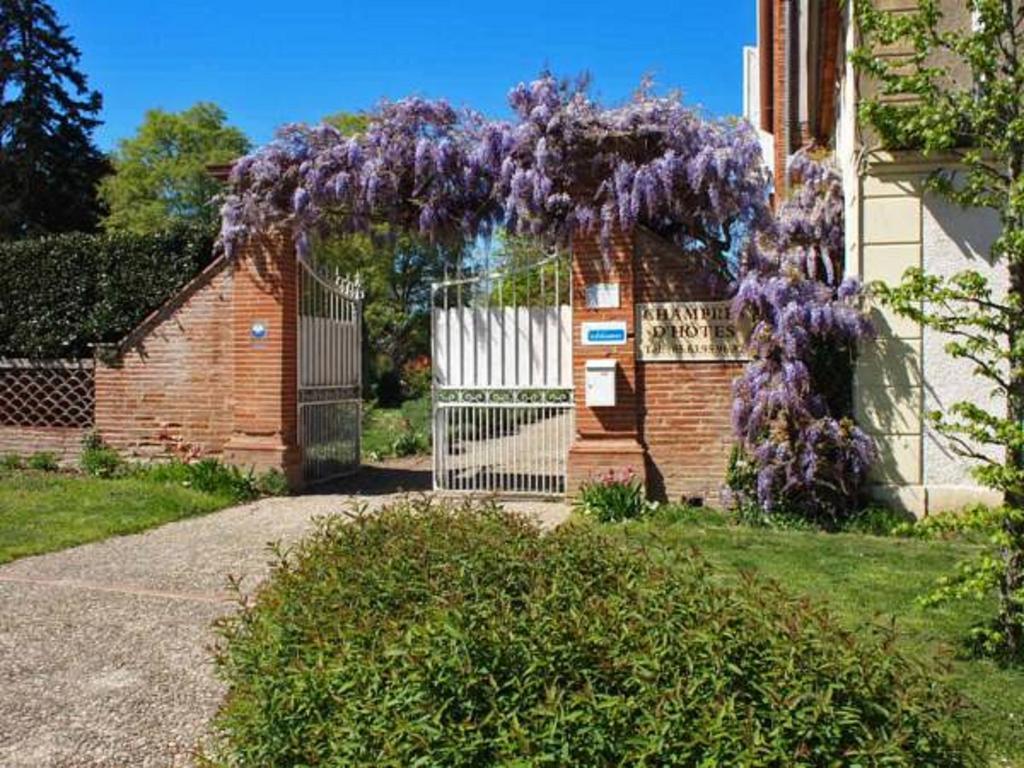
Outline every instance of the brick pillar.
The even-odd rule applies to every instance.
[[[225,459],[232,464],[264,471],[275,469],[283,473],[294,489],[301,485],[301,464],[297,428],[297,266],[292,242],[285,234],[275,233],[251,241],[240,247],[235,259],[231,309],[234,405],[233,432],[224,449]]]
[[[576,437],[569,451],[568,474],[568,490],[572,495],[584,480],[612,469],[632,468],[641,477],[645,476],[644,450],[639,441],[640,411],[644,395],[637,391],[637,365],[635,352],[634,269],[634,242],[631,236],[617,234],[613,239],[608,253],[603,254],[596,236],[580,236],[574,240],[572,253],[573,325],[573,371],[576,406]],[[611,359],[617,361],[616,382],[616,405],[612,407],[587,407],[585,390],[586,360]],[[583,324],[596,321],[625,321],[627,330],[626,343],[619,345],[583,345]],[[619,306],[615,308],[591,309],[587,307],[586,287],[596,283],[619,283]]]

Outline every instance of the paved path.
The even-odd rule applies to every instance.
[[[57,766],[185,766],[223,692],[210,666],[211,621],[235,608],[225,587],[228,575],[241,576],[244,589],[251,589],[267,573],[269,541],[293,542],[308,530],[313,516],[339,512],[359,501],[374,507],[393,499],[395,473],[368,472],[348,492],[266,500],[128,536],[14,562],[0,569],[0,764],[3,768]],[[557,504],[510,504],[537,515],[550,525],[564,519],[565,506]],[[415,467],[397,472],[398,481],[407,489],[422,485],[422,472]]]

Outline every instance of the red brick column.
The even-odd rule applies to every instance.
[[[297,263],[290,237],[275,233],[240,246],[234,265],[231,317],[234,403],[233,432],[224,449],[225,459],[231,463],[261,471],[275,469],[284,473],[293,487],[301,485],[301,471],[297,429]],[[257,323],[265,329],[265,335],[254,334],[253,329]]]
[[[635,262],[633,237],[620,234],[614,237],[607,253],[603,253],[596,236],[581,236],[574,239],[572,259],[573,321],[573,372],[576,407],[576,438],[569,451],[568,472],[568,492],[575,493],[582,481],[607,471],[631,468],[643,478],[645,474],[644,450],[639,441],[639,416],[643,395],[637,391],[637,367],[635,351],[634,270]],[[586,360],[611,359],[617,361],[616,382],[616,405],[612,407],[587,408],[585,388]],[[626,344],[589,346],[581,344],[583,324],[596,321],[625,321],[627,330]],[[619,308],[591,309],[587,307],[586,286],[595,283],[619,283]]]

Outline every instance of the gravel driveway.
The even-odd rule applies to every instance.
[[[15,562],[0,568],[0,766],[180,766],[190,764],[190,756],[223,692],[209,664],[210,622],[234,608],[225,586],[229,574],[243,577],[243,588],[250,589],[267,573],[267,544],[273,541],[292,542],[308,530],[313,517],[343,510],[356,501],[375,507],[395,498],[392,474],[372,470],[345,492],[265,500],[127,536]],[[537,515],[550,524],[564,519],[566,511],[562,504],[518,503],[509,505]],[[399,486],[416,474],[399,470]],[[415,487],[423,478],[403,486]]]

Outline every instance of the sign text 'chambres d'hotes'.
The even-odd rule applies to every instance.
[[[638,333],[637,356],[641,361],[708,361],[743,360],[747,358],[744,329],[734,321],[729,301],[693,301],[637,304],[637,323]]]

